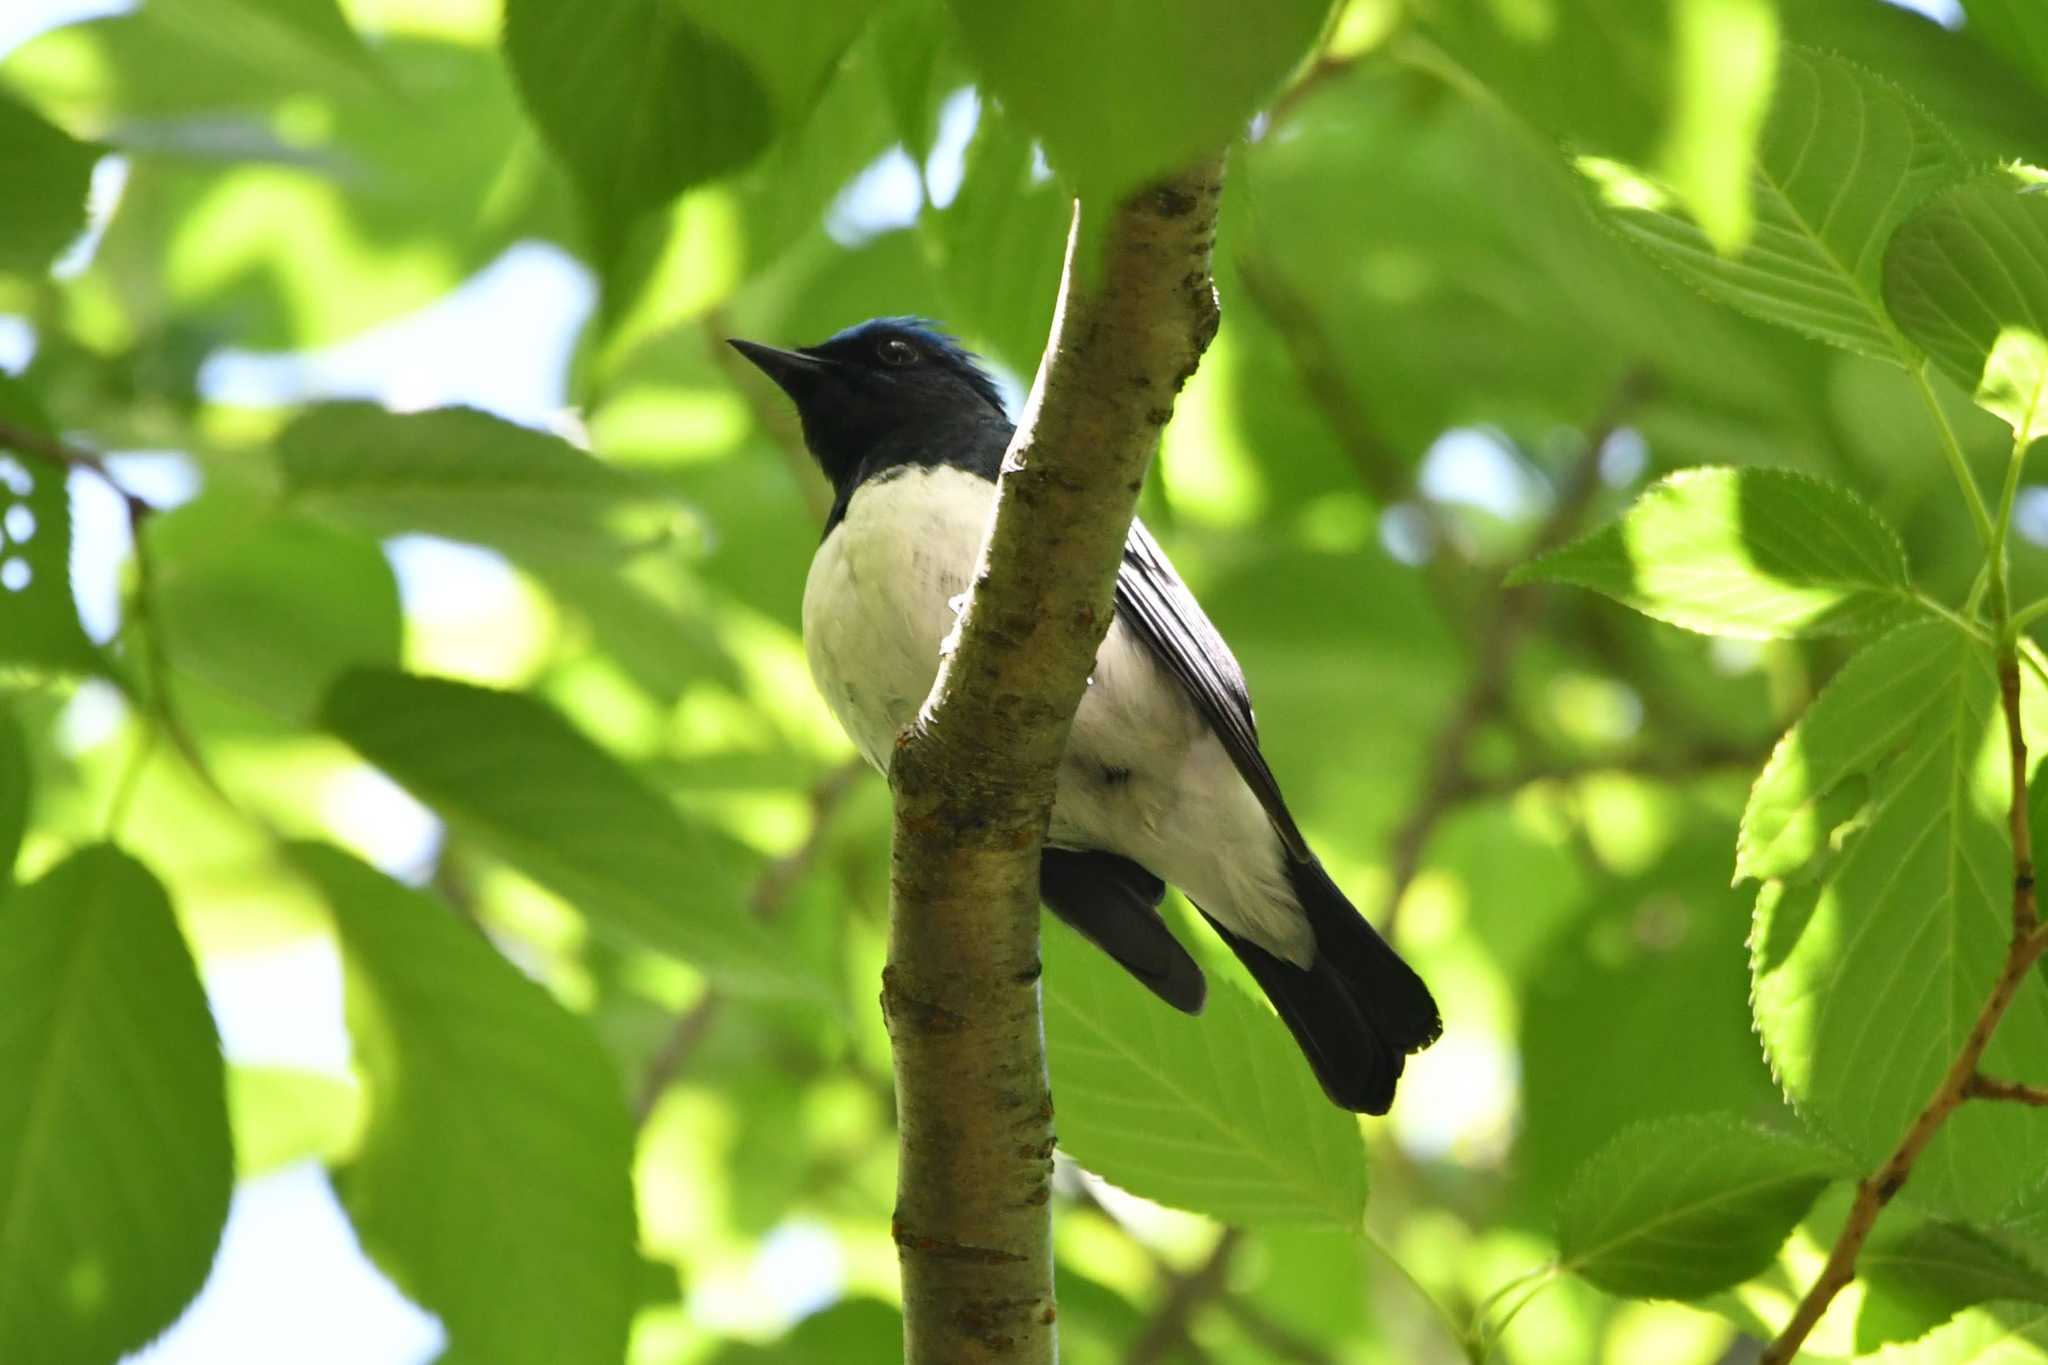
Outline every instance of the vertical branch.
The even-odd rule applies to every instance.
[[[895,799],[891,928],[881,998],[894,1053],[900,1134],[898,1202],[892,1224],[902,1269],[907,1359],[910,1365],[1049,1364],[1057,1357],[1049,1223],[1054,1111],[1046,1071],[1039,997],[1038,866],[1061,755],[1097,649],[1110,623],[1113,585],[1144,472],[1181,386],[1193,372],[1218,323],[1210,263],[1222,175],[1220,156],[1129,199],[1099,223],[1093,204],[1078,205],[1053,330],[1023,418],[1003,462],[994,519],[967,605],[919,721],[899,737],[889,776]]]

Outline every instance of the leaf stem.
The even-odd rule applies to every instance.
[[[1485,1323],[1479,1323],[1481,1362],[1490,1357],[1492,1347],[1500,1341],[1509,1327],[1522,1310],[1537,1298],[1559,1274],[1562,1268],[1555,1263],[1543,1268],[1544,1273],[1528,1284],[1523,1292],[1502,1313],[1497,1323],[1492,1324],[1490,1330]]]
[[[1483,1326],[1483,1319],[1492,1308],[1515,1290],[1528,1282],[1555,1274],[1560,1269],[1559,1262],[1549,1261],[1535,1265],[1503,1282],[1474,1308],[1472,1328],[1476,1335]]]
[[[1410,1287],[1428,1304],[1467,1360],[1476,1365],[1483,1365],[1484,1357],[1479,1343],[1468,1329],[1460,1325],[1448,1309],[1436,1297],[1370,1228],[1361,1226],[1360,1233],[1367,1245],[1377,1252]]]
[[[2048,598],[2041,598],[2016,611],[2011,614],[2009,623],[2011,631],[2018,633],[2043,616],[2048,614]]]
[[[1928,362],[1923,362],[1911,371],[1923,401],[1934,420],[1942,439],[1943,452],[1963,493],[1980,538],[1988,552],[1996,552],[2000,539],[1948,418],[1927,378]]]
[[[1988,646],[1995,644],[1993,637],[1979,623],[1944,605],[1924,592],[1915,589],[1910,592],[1911,600],[1919,607],[1945,620],[1980,643]]]

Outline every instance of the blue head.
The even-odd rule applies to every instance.
[[[920,318],[878,318],[851,327],[823,342],[791,351],[736,339],[730,343],[788,393],[798,407],[807,446],[837,489],[880,459],[943,459],[934,447],[967,432],[1009,424],[994,381],[971,354]]]

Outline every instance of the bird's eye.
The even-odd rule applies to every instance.
[[[893,366],[908,366],[916,363],[918,356],[916,349],[904,340],[892,337],[881,341],[877,348],[877,354],[884,363]]]

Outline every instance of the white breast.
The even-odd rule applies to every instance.
[[[830,709],[867,761],[884,772],[897,734],[914,719],[936,677],[940,643],[955,621],[954,600],[966,591],[993,506],[993,484],[957,469],[907,467],[861,486],[812,561],[803,601],[803,634],[811,673]]]
[[[1280,846],[1260,806],[1184,693],[1120,621],[1113,623],[1079,710],[1060,777],[1050,836],[1055,845],[1109,850],[1132,858],[1183,891],[1224,924],[1298,963],[1308,962],[1313,940],[1286,884]],[[993,506],[994,484],[955,468],[906,468],[862,485],[814,558],[803,598],[803,633],[810,670],[825,701],[866,761],[886,773],[897,735],[914,720],[935,681],[941,645],[973,574]]]

